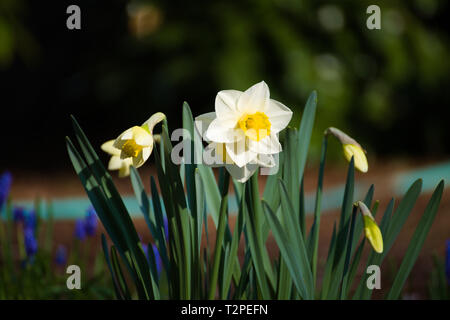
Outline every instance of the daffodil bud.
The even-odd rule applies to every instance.
[[[350,161],[353,156],[354,159],[355,168],[364,173],[368,171],[368,164],[366,156],[365,151],[358,142],[340,130],[333,127],[329,127],[325,132],[325,134],[331,134],[337,138],[343,146],[344,157],[345,157],[347,161]]]
[[[154,142],[156,143],[160,143],[161,141],[161,136],[160,134],[157,134],[153,135]]]
[[[364,228],[365,236],[369,241],[374,250],[378,253],[383,253],[383,240],[381,232],[369,209],[367,207],[362,201],[357,201],[357,205],[360,209],[363,216]]]

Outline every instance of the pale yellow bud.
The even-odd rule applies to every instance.
[[[358,142],[349,136],[345,133],[338,129],[333,127],[329,127],[325,132],[325,135],[330,134],[334,136],[340,141],[343,146],[344,155],[347,161],[351,161],[352,155],[354,158],[354,162],[355,168],[364,173],[368,171],[368,164],[367,159],[365,155],[365,152]]]
[[[349,161],[350,161],[353,155],[355,168],[364,173],[368,171],[368,164],[366,156],[362,148],[359,146],[351,144],[344,144],[343,147],[344,155],[348,162]]]
[[[359,201],[357,203],[363,215],[364,228],[365,236],[369,241],[373,249],[378,253],[383,253],[383,239],[382,234],[372,215],[366,205],[363,202]]]

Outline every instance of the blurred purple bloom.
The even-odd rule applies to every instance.
[[[163,219],[164,226],[165,236],[167,241],[169,238],[168,222],[168,220],[166,216],[164,216],[164,221]]]
[[[34,230],[29,228],[25,228],[24,231],[24,241],[26,253],[28,258],[32,257],[36,254],[38,247],[37,239],[35,238],[34,234]]]
[[[146,257],[148,260],[148,245],[146,244],[142,244],[143,250]]]
[[[78,219],[76,220],[75,229],[75,237],[80,240],[82,241],[86,238],[86,234],[85,223],[83,219]]]
[[[67,261],[67,251],[65,247],[63,245],[59,245],[57,248],[55,256],[55,263],[59,266],[65,266]]]
[[[37,224],[37,216],[35,210],[30,210],[24,217],[24,224],[25,228],[28,228],[33,230],[36,228]]]
[[[162,269],[162,262],[161,257],[158,250],[156,245],[154,244],[152,244],[152,247],[155,258],[156,263],[156,267],[158,275],[159,275]]]
[[[88,236],[91,236],[95,235],[97,229],[98,223],[97,215],[94,208],[92,206],[88,208],[84,223],[85,223],[85,231]]]
[[[8,197],[10,190],[12,182],[12,176],[10,172],[6,171],[0,177],[0,210],[1,210]]]
[[[159,275],[162,269],[162,261],[158,250],[156,245],[154,244],[152,244],[152,248],[153,252],[156,262],[156,268],[158,275]],[[142,244],[143,250],[148,261],[150,261],[149,258],[149,245],[145,244]]]
[[[13,221],[17,223],[22,222],[24,222],[25,216],[25,209],[22,207],[14,207],[13,210]]]
[[[447,282],[450,286],[450,240],[449,238],[446,242],[446,250],[445,267],[446,274],[447,280]]]

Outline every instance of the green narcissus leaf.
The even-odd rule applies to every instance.
[[[386,298],[390,300],[399,298],[402,289],[407,278],[410,273],[419,254],[436,215],[442,196],[444,188],[444,182],[442,179],[433,193],[431,198],[417,227],[410,242],[410,244],[403,259],[402,263],[398,271],[391,288]]]

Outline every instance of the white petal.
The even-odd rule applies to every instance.
[[[133,138],[138,145],[143,146],[148,146],[153,145],[153,139],[152,135],[147,132],[146,130],[141,127],[136,127],[138,126],[134,127],[133,128]]]
[[[287,107],[281,103],[275,100],[270,99],[269,106],[266,111],[266,115],[267,115],[271,124],[271,132],[277,133],[286,128],[289,123],[291,119],[293,114],[291,110]]]
[[[125,131],[119,136],[118,140],[127,140],[132,139],[133,135],[133,129],[135,127],[130,128]]]
[[[121,168],[123,160],[118,156],[112,156],[108,164],[108,170],[117,170]]]
[[[206,138],[211,141],[219,143],[229,143],[241,140],[245,137],[243,130],[237,130],[233,129],[223,126],[221,121],[217,118],[212,121],[207,130],[206,134]]]
[[[249,150],[246,146],[245,140],[241,140],[241,141],[234,143],[226,143],[226,150],[228,155],[231,159],[238,167],[242,167],[249,163],[250,162],[255,160],[257,156],[257,154]]]
[[[230,128],[235,126],[238,120],[239,120],[240,114],[237,110],[237,103],[239,98],[242,93],[241,91],[233,90],[223,90],[218,93],[216,97],[215,104],[215,108],[217,117],[225,121]]]
[[[143,148],[142,153],[142,157],[144,162],[147,161],[147,160],[150,156],[152,152],[153,146],[152,144],[151,146]]]
[[[235,165],[226,165],[225,167],[232,177],[232,178],[241,183],[243,183],[247,181],[254,173],[258,168],[258,166],[253,164],[248,164],[248,165],[241,167],[241,168]]]
[[[205,138],[205,134],[208,128],[211,123],[216,117],[216,113],[214,112],[210,112],[197,116],[195,119],[194,123],[197,131],[201,136],[201,137]]]
[[[249,149],[254,152],[258,154],[275,154],[281,152],[282,148],[282,147],[275,133],[271,133],[269,136],[259,141],[249,140]]]
[[[111,155],[119,156],[121,151],[113,146],[115,141],[116,140],[109,140],[101,145],[101,149],[105,152]]]
[[[258,154],[257,160],[256,161],[259,166],[264,167],[270,168],[275,166],[276,165],[274,157],[272,155],[264,154]]]
[[[165,114],[160,112],[156,112],[158,113],[153,114],[142,126],[146,125],[151,133],[153,132],[153,129],[155,125],[162,121],[166,118]]]
[[[260,154],[257,161],[260,166],[260,174],[263,175],[273,175],[277,174],[280,168],[279,159],[279,154],[273,155],[266,155]]]
[[[130,175],[130,167],[132,164],[132,163],[131,159],[128,159],[123,162],[122,166],[119,170],[119,177],[126,177]],[[127,160],[128,160],[130,161],[128,162]]]
[[[121,134],[119,136],[115,141],[113,145],[116,148],[121,149],[124,144],[125,144],[127,140],[129,140],[133,138],[133,129],[134,127],[128,129]]]
[[[238,101],[237,108],[240,113],[246,114],[252,114],[258,111],[265,112],[268,107],[269,102],[270,98],[270,94],[269,89],[266,83],[263,81],[256,84],[248,89],[243,93],[241,95]]]

